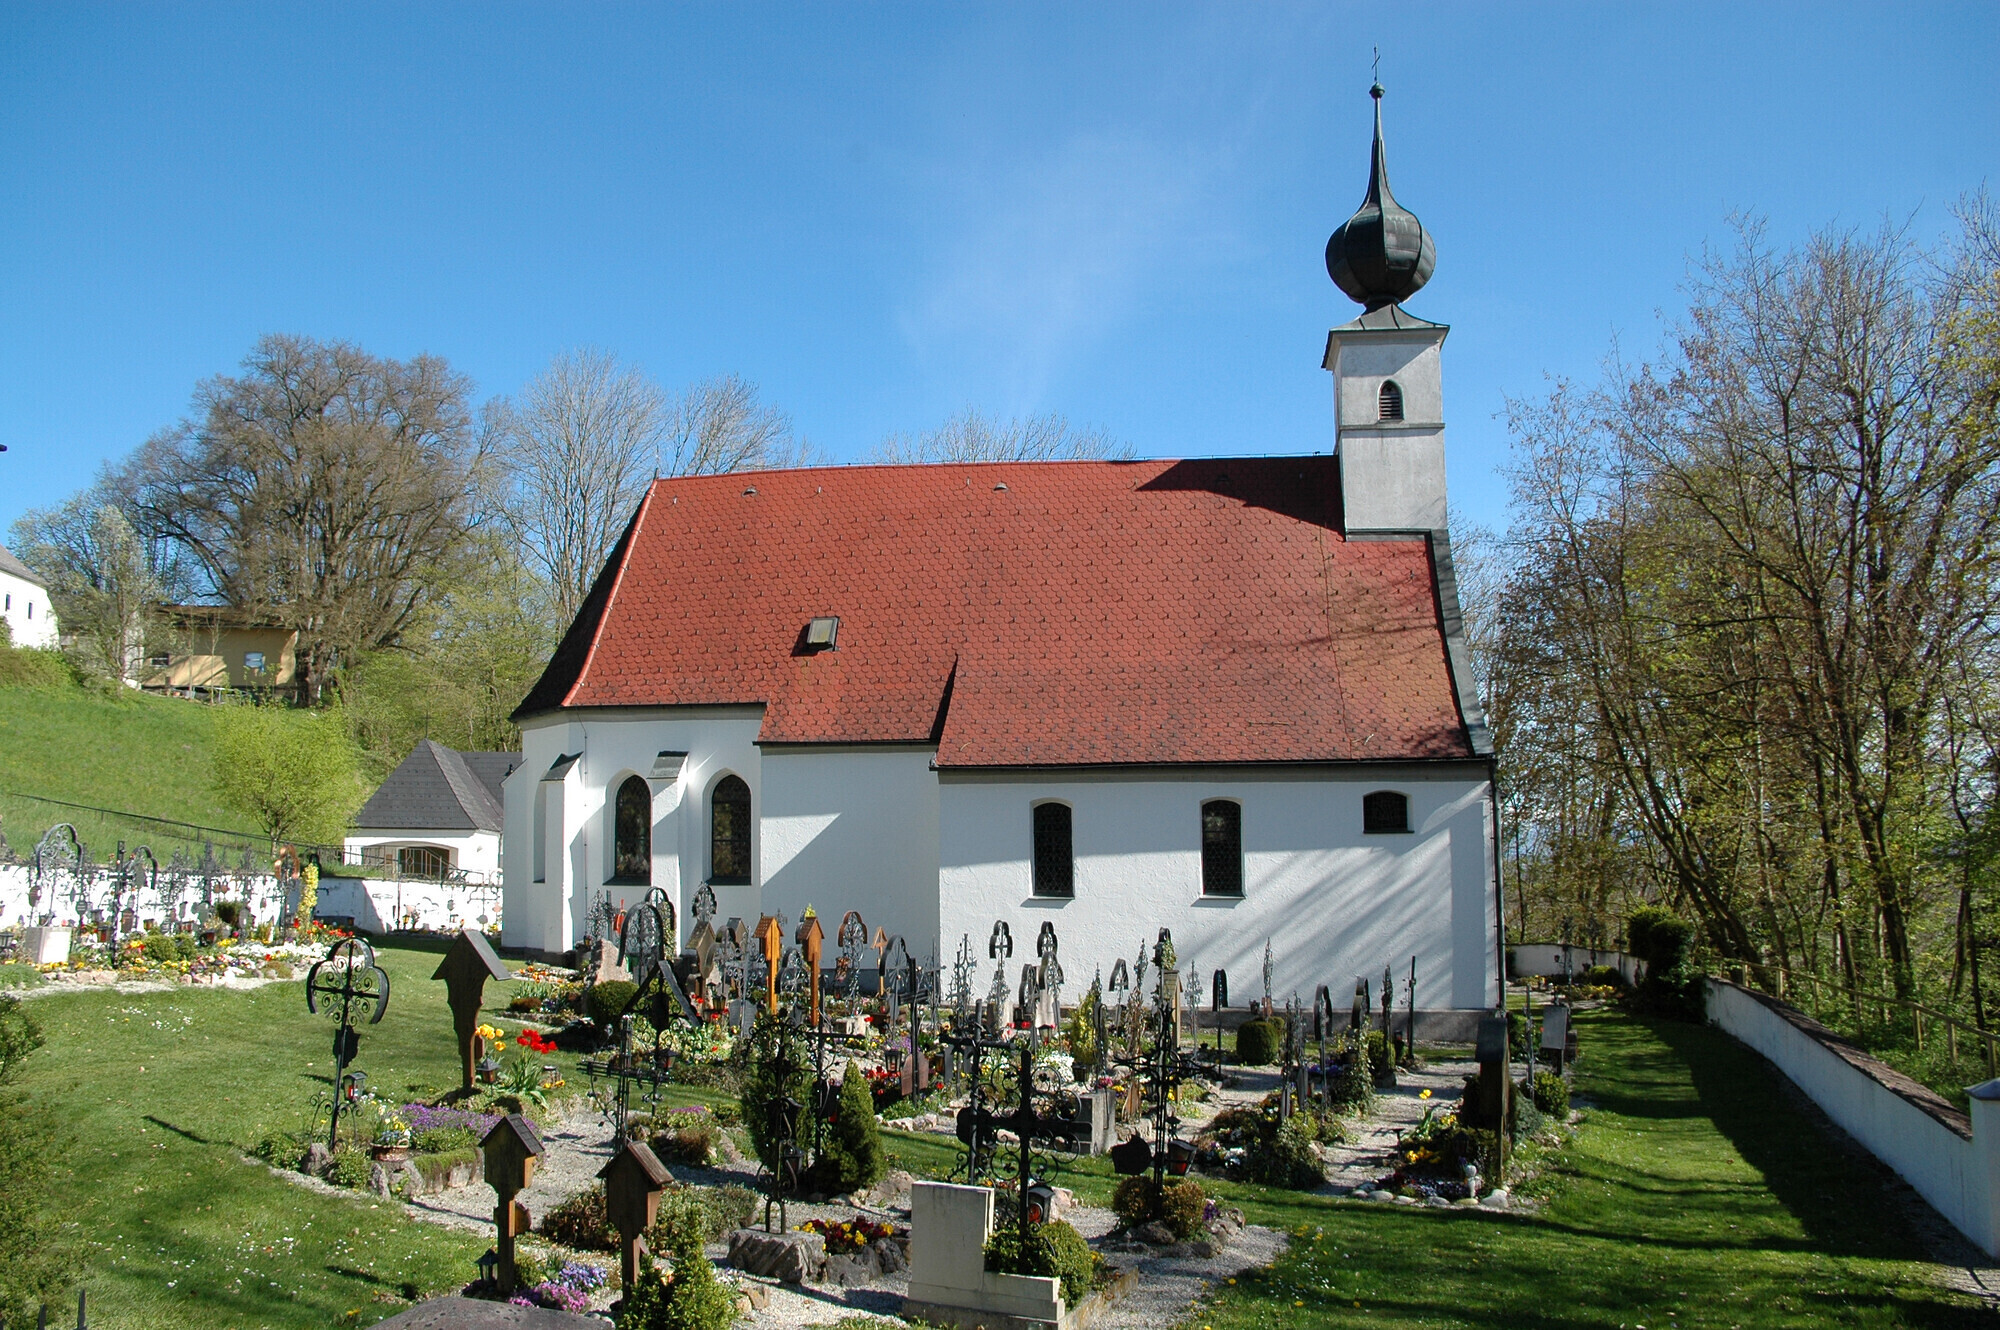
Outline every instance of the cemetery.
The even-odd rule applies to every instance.
[[[1698,1025],[1632,1016],[1602,983],[1528,980],[1467,1046],[1413,1041],[1412,962],[1304,995],[1272,991],[1281,936],[1258,974],[1184,971],[1170,929],[1153,929],[1105,974],[1067,975],[1055,926],[1017,942],[1004,920],[942,959],[863,917],[720,919],[705,889],[685,922],[662,892],[599,916],[571,968],[508,959],[482,931],[361,937],[308,921],[310,877],[279,864],[275,910],[228,920],[214,903],[170,923],[108,911],[53,957],[52,923],[7,932],[29,1013],[48,1033],[29,1077],[73,1103],[91,1324],[342,1324],[476,1325],[481,1304],[619,1326],[913,1323],[1040,1327],[1261,1324],[1281,1309],[1303,1323],[1424,1322],[1445,1297],[1463,1324],[1518,1324],[1538,1303],[1534,1270],[1559,1259],[1584,1303],[1730,1316],[1729,1324],[1951,1324],[1972,1305],[1940,1285],[1927,1297],[1902,1273],[1931,1254],[1907,1228],[1869,1228],[1863,1206],[1801,1205],[1801,1196],[1878,1194],[1881,1168],[1834,1150],[1743,1047]],[[77,862],[50,853],[37,886],[74,895]],[[1709,1254],[1696,1270],[1668,1255],[1691,1244]]]

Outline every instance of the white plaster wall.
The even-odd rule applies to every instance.
[[[1516,976],[1534,976],[1555,977],[1564,974],[1562,943],[1521,943],[1507,947],[1512,971]],[[1587,967],[1606,966],[1618,969],[1628,984],[1637,984],[1645,975],[1644,961],[1615,950],[1601,950],[1573,944],[1569,949],[1572,969],[1580,980]]]
[[[764,808],[760,816],[762,908],[797,923],[809,903],[821,918],[831,956],[835,934],[847,910],[859,910],[871,931],[878,927],[902,936],[912,956],[926,962],[938,938],[939,785],[930,765],[934,749],[772,750],[763,755]]]
[[[10,573],[0,571],[0,604],[7,606],[2,613],[10,625],[13,644],[18,647],[52,647],[57,645],[58,625],[50,606],[47,591],[42,587]]]
[[[314,910],[315,918],[351,918],[360,932],[382,933],[399,927],[453,932],[466,926],[485,928],[496,922],[504,925],[501,890],[497,885],[489,885],[322,877]]]
[[[1708,1020],[1769,1060],[1846,1132],[1911,1185],[1954,1226],[1991,1255],[2000,1255],[1993,1198],[1982,1153],[2000,1150],[2000,1141],[1985,1141],[1983,1149],[1868,1076],[1740,987],[1710,980],[1707,987]]]
[[[1337,425],[1342,429],[1379,423],[1379,387],[1385,379],[1394,379],[1403,392],[1404,422],[1442,427],[1441,334],[1419,332],[1406,335],[1363,333],[1337,339],[1334,362]]]
[[[682,937],[692,925],[692,896],[709,875],[708,794],[723,775],[736,774],[750,787],[753,817],[763,816],[761,760],[755,741],[761,722],[762,707],[691,707],[564,713],[529,721],[523,728],[523,761],[504,783],[507,832],[503,866],[507,904],[503,944],[552,951],[568,950],[585,934],[590,902],[603,892],[614,902],[637,903],[649,889],[644,885],[610,883],[614,847],[611,821],[616,789],[629,775],[649,776],[659,751],[675,750],[689,753],[679,781],[653,781],[652,884],[666,889],[675,900]],[[759,910],[760,836],[752,836],[752,886],[715,887],[719,918],[741,916],[754,922]],[[547,793],[545,881],[534,882],[534,814],[538,785]],[[561,783],[541,779],[560,755],[582,754]]]
[[[1171,928],[1184,971],[1226,969],[1234,1006],[1261,998],[1264,943],[1272,944],[1277,1002],[1296,992],[1303,1003],[1325,982],[1343,1009],[1358,977],[1367,977],[1378,994],[1383,966],[1393,966],[1400,1008],[1412,955],[1417,958],[1417,1007],[1487,1009],[1497,1002],[1498,935],[1492,884],[1490,808],[1484,776],[1400,768],[1378,774],[1248,773],[993,779],[947,774],[940,789],[942,955],[948,960],[968,935],[981,962],[981,988],[992,978],[985,945],[996,919],[1006,919],[1016,942],[1009,987],[1032,952],[1042,920],[1054,921],[1071,994],[1153,942],[1160,926]],[[1236,900],[1201,896],[1199,807],[1211,797],[1241,801],[1246,892]],[[1052,797],[1072,804],[1076,895],[1068,901],[1033,897],[1031,805]],[[1410,796],[1413,834],[1364,835],[1361,796],[1376,789],[1396,789]]]
[[[387,853],[404,846],[428,846],[451,850],[453,867],[471,874],[498,877],[501,865],[501,837],[498,833],[482,831],[467,832],[455,830],[399,830],[362,833],[347,836],[342,847],[347,863],[360,864],[366,852],[381,847],[390,847]]]
[[[1445,529],[1446,489],[1441,372],[1442,332],[1419,332],[1406,335],[1371,333],[1336,335],[1332,367],[1335,378],[1335,408],[1345,524],[1349,531]],[[1404,421],[1381,422],[1379,394],[1385,380],[1394,379],[1403,394]]]

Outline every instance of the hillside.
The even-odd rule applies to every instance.
[[[0,817],[13,852],[26,858],[45,829],[58,822],[72,822],[95,859],[108,859],[121,839],[131,846],[146,842],[164,860],[178,844],[198,848],[200,834],[46,803],[30,796],[237,831],[212,837],[218,843],[263,845],[263,839],[245,818],[224,808],[209,791],[216,708],[199,703],[69,684],[0,687]]]

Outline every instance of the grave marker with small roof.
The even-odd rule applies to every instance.
[[[547,1151],[534,1127],[521,1114],[509,1114],[499,1120],[481,1141],[484,1163],[484,1179],[497,1193],[495,1220],[498,1233],[497,1252],[499,1262],[495,1281],[502,1296],[511,1293],[517,1285],[514,1239],[532,1229],[532,1220],[525,1205],[514,1198],[529,1185],[540,1157]]]
[[[635,1289],[639,1255],[643,1248],[643,1235],[657,1218],[662,1191],[672,1178],[647,1144],[627,1139],[597,1176],[604,1181],[608,1219],[620,1236],[622,1289]]]
[[[455,1034],[461,1055],[462,1089],[471,1090],[474,1085],[476,1055],[475,1044],[484,984],[490,979],[508,981],[512,976],[484,933],[467,928],[456,936],[432,978],[446,983]]]

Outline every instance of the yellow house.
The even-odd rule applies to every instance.
[[[254,621],[228,606],[181,605],[161,607],[160,618],[163,625],[148,644],[148,656],[139,680],[144,689],[188,694],[225,690],[272,691],[292,685],[296,664],[297,631]]]

